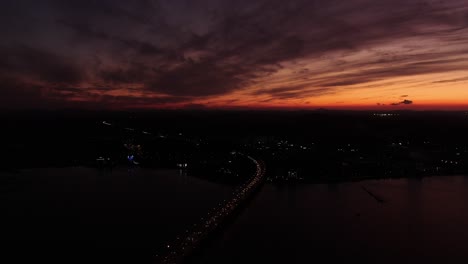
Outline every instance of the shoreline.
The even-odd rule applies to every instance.
[[[468,176],[462,173],[458,173],[454,174],[446,173],[448,174],[442,174],[436,175],[438,174],[419,176],[411,176],[403,177],[405,176],[397,177],[381,177],[373,176],[353,178],[340,179],[328,180],[301,180],[297,181],[291,180],[293,181],[273,182],[266,182],[273,185],[291,185],[296,184],[294,185],[301,184],[333,184],[350,183],[366,181],[375,180],[399,180],[404,179],[423,180],[424,178],[441,177]]]
[[[422,180],[425,178],[440,177],[467,176],[462,171],[457,173],[433,174],[413,176],[396,176],[390,177],[368,176],[354,177],[350,178],[320,179],[315,179],[311,178],[299,180],[283,181],[268,181],[268,177],[265,183],[279,186],[317,184],[337,184],[359,182],[373,180],[396,180],[405,179]],[[86,168],[107,171],[111,171],[115,169],[128,167],[124,165],[120,165],[110,168],[101,168],[93,166],[83,165],[76,165],[72,166],[68,165],[63,165],[61,166],[51,166],[33,167],[11,168],[0,168],[0,174],[20,174],[24,170],[49,169],[79,168]],[[211,177],[202,177],[195,175],[187,174],[187,176],[204,180],[215,183],[234,186],[238,183],[214,179]],[[134,168],[139,168],[161,170],[172,170],[172,168],[162,167],[140,167],[138,166]]]

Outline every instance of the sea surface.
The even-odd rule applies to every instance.
[[[265,185],[232,222],[203,248],[192,262],[199,263],[311,263],[316,262],[389,263],[454,263],[468,259],[468,176],[440,176],[414,179],[371,180],[333,184]],[[190,177],[177,170],[158,170],[123,167],[108,171],[79,167],[22,170],[18,173],[0,173],[1,263],[151,263],[158,250],[189,228],[220,202],[230,197],[234,187]]]
[[[103,170],[82,167],[24,169],[18,173],[0,173],[0,214],[1,232],[0,263],[151,263],[157,251],[188,229],[222,201],[229,198],[233,190],[232,186],[218,184],[188,176],[177,170],[159,170],[121,167],[110,170]]]
[[[265,185],[252,202],[225,231],[205,248],[194,262],[201,263],[438,263],[465,263],[468,258],[468,177],[460,176],[447,176],[416,179],[373,180],[335,184],[308,184],[283,186]]]

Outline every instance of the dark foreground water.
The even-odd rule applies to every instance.
[[[325,185],[301,185],[278,188],[272,185],[265,185],[261,191],[246,210],[241,213],[230,227],[204,250],[195,262],[208,263],[374,263],[465,263],[468,258],[468,177],[453,176],[425,178],[420,180],[409,179],[387,180],[372,180],[360,182]],[[375,197],[366,192],[371,192]]]
[[[0,243],[0,263],[150,263],[157,249],[162,247],[194,223],[198,223],[200,218],[221,201],[230,197],[232,187],[213,183],[179,174],[179,171],[120,168],[105,172],[90,168],[64,168],[24,170],[17,174],[0,173]]]

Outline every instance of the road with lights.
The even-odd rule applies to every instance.
[[[156,255],[156,262],[165,264],[174,263],[180,263],[187,257],[207,238],[230,216],[245,202],[248,200],[263,183],[265,178],[265,167],[264,163],[249,156],[245,156],[249,159],[256,165],[256,171],[252,177],[244,184],[236,188],[231,199],[219,204],[219,207],[214,208],[206,217],[202,218],[200,223],[195,225],[194,226],[193,230],[186,230],[184,236],[176,238],[175,242],[166,245],[166,247],[162,250],[160,250],[165,252]]]

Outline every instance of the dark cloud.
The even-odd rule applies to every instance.
[[[110,35],[110,34],[103,31],[99,31],[93,28],[89,24],[77,23],[69,22],[65,20],[58,20],[57,23],[63,25],[68,28],[72,29],[77,35],[78,39],[75,40],[83,42],[85,41],[89,41],[89,39],[99,40],[114,43],[120,45],[122,49],[133,50],[139,55],[144,56],[150,56],[160,54],[164,52],[163,50],[158,47],[154,44],[145,41],[117,36]]]
[[[279,87],[280,88],[264,89],[258,90],[252,93],[252,95],[268,95],[272,97],[261,102],[268,102],[277,99],[303,98],[310,96],[324,95],[325,94],[333,93],[335,91],[325,88],[313,88],[307,87],[303,85],[295,85],[297,86]]]
[[[200,63],[189,61],[174,69],[164,70],[156,77],[147,84],[149,89],[171,95],[188,96],[206,96],[224,94],[240,88],[244,80],[241,78],[243,73],[237,68],[229,68],[223,67],[214,62],[209,61]]]
[[[193,103],[191,104],[185,104],[182,106],[186,109],[192,109],[196,110],[205,109],[207,108],[207,106],[203,104],[199,104]]]
[[[403,101],[396,103],[394,103],[390,104],[395,106],[398,105],[409,105],[413,104],[413,101],[411,100],[404,100]]]
[[[0,102],[1,108],[12,108],[19,107],[23,108],[34,107],[39,107],[42,102],[42,97],[41,93],[42,87],[39,87],[26,84],[20,81],[13,78],[7,77],[0,75]]]
[[[139,83],[146,80],[153,78],[154,73],[154,69],[149,68],[142,64],[136,63],[132,63],[128,65],[119,66],[115,68],[109,68],[103,69],[97,72],[98,77],[105,83],[116,84],[122,84]]]
[[[387,67],[366,69],[356,73],[347,73],[338,75],[340,82],[332,78],[312,78],[309,82],[317,86],[328,87],[340,87],[385,80],[388,78],[399,76],[409,76],[434,73],[460,71],[460,65],[452,62],[458,62],[458,59],[451,60],[441,59],[435,59],[422,63],[420,62],[391,65],[385,65]]]
[[[51,83],[68,83],[72,84],[77,83],[85,79],[85,72],[81,69],[73,62],[71,62],[72,58],[66,58],[65,56],[61,56],[53,52],[22,45],[23,46],[7,47],[1,47],[0,54],[2,60],[0,63],[0,68],[5,75],[15,76],[21,78],[30,78]]]
[[[0,14],[0,31],[3,43],[0,47],[0,69],[2,73],[1,93],[9,98],[22,97],[27,103],[37,100],[51,104],[60,100],[89,100],[89,104],[146,106],[172,104],[192,105],[194,100],[209,99],[241,91],[250,96],[261,96],[265,102],[330,94],[364,84],[399,77],[459,71],[467,62],[464,57],[455,58],[456,55],[468,53],[467,44],[468,8],[463,0],[432,1],[372,0],[326,1],[294,0],[290,1],[274,0],[233,1],[221,0],[184,1],[149,0],[137,1],[45,0],[40,2],[29,0],[7,0]],[[399,49],[380,48],[390,43],[407,43]],[[465,81],[465,77],[433,82],[442,83]],[[409,99],[395,104],[412,104]],[[286,74],[287,66],[294,70]]]
[[[441,84],[445,83],[449,83],[462,82],[468,81],[468,77],[462,77],[464,78],[459,78],[451,79],[443,80],[432,82],[435,83],[443,83]]]

